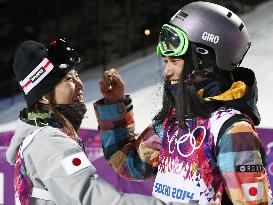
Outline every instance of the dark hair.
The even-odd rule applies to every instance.
[[[212,111],[208,105],[207,105],[206,101],[197,94],[196,88],[192,85],[187,85],[186,81],[193,70],[191,64],[189,63],[185,60],[183,71],[180,76],[180,79],[176,96],[175,102],[176,114],[176,118],[178,119],[180,127],[185,128],[187,127],[185,120],[188,118],[199,116],[200,117],[205,118],[209,117]]]
[[[162,109],[157,113],[153,119],[157,123],[163,123],[164,119],[167,117],[171,110],[171,109],[175,107],[176,113],[176,117],[179,122],[180,127],[185,128],[187,127],[185,120],[188,118],[190,118],[198,116],[202,118],[208,118],[214,110],[221,106],[221,103],[215,102],[208,102],[198,95],[196,88],[192,85],[190,85],[186,82],[189,76],[195,69],[193,65],[192,59],[192,55],[186,55],[182,58],[185,60],[183,70],[180,75],[180,80],[178,85],[178,89],[176,95],[175,100],[170,91],[168,89],[166,80],[164,83]],[[232,76],[230,72],[223,71],[217,68],[215,64],[208,63],[213,71],[213,78],[219,80],[221,88],[221,91],[226,91],[229,87],[233,81]]]
[[[38,101],[31,107],[29,109],[34,112],[48,112],[53,114],[53,115],[56,119],[66,130],[76,141],[77,136],[77,132],[74,128],[71,122],[61,113],[52,105],[55,103],[55,94],[52,90],[48,93],[50,94],[50,98],[53,100],[53,104],[43,104]]]
[[[167,83],[168,82],[164,81],[163,90],[163,94],[162,107],[158,113],[154,116],[153,120],[157,123],[163,123],[164,119],[167,117],[171,110],[175,105],[174,99],[171,93],[167,87]]]

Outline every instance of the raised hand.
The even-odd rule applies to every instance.
[[[118,102],[124,98],[125,94],[124,95],[125,86],[124,82],[121,77],[116,70],[117,69],[111,68],[110,70],[106,70],[103,74],[101,79],[99,83],[100,89],[100,90],[106,101],[110,103],[114,103]]]

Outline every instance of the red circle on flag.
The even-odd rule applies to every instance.
[[[257,188],[255,187],[251,187],[249,190],[249,195],[252,196],[256,196],[258,191],[257,192]]]
[[[81,160],[78,158],[74,158],[72,161],[73,165],[75,166],[79,166],[81,164]]]

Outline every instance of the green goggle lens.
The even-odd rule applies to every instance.
[[[189,40],[187,34],[178,28],[168,24],[164,24],[162,27],[159,38],[159,42],[157,46],[157,55],[162,56],[180,56],[184,55],[187,51],[189,46]]]

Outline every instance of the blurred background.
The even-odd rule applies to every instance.
[[[166,22],[183,6],[193,1],[187,0],[156,0],[152,1],[142,0],[81,0],[77,1],[53,0],[49,1],[41,0],[26,0],[22,1],[8,0],[0,0],[0,119],[0,205],[14,205],[13,174],[13,168],[5,161],[5,154],[10,141],[14,133],[20,110],[26,106],[12,70],[13,56],[16,49],[22,41],[31,39],[46,44],[58,37],[64,37],[78,52],[83,60],[81,65],[80,76],[85,87],[84,97],[88,110],[80,130],[80,134],[86,145],[88,157],[97,169],[99,175],[118,189],[125,192],[151,195],[153,179],[143,182],[129,182],[118,177],[108,165],[104,158],[97,129],[97,123],[93,109],[93,102],[101,97],[98,86],[99,79],[104,69],[113,67],[117,68],[126,83],[126,93],[130,94],[133,100],[136,126],[136,132],[140,133],[151,121],[152,116],[161,108],[162,80],[162,63],[160,58],[155,55],[155,49],[161,27]],[[273,114],[272,110],[273,54],[273,0],[212,0],[212,2],[225,6],[240,16],[243,20],[249,32],[252,45],[241,66],[249,67],[254,70],[258,81],[259,97],[258,106],[262,119],[261,124],[257,127],[257,131],[265,147],[268,158],[267,168],[272,188],[273,186]]]
[[[161,26],[169,20],[180,7],[192,1],[188,0],[156,0],[152,1],[142,0],[81,0],[77,1],[57,0],[45,1],[47,0],[26,0],[22,1],[10,0],[0,0],[0,63],[1,67],[0,72],[0,99],[17,94],[19,91],[12,69],[13,54],[18,45],[25,40],[30,39],[45,43],[57,37],[65,37],[77,49],[84,60],[82,65],[83,69],[91,69],[100,65],[104,66],[114,61],[137,51],[143,50],[144,56],[147,52],[145,49],[156,44]],[[211,2],[223,5],[229,8],[237,14],[243,14],[250,11],[263,2],[263,0],[212,0]]]

